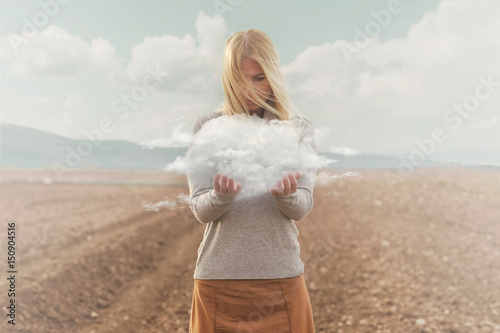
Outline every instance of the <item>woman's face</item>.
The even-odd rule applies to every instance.
[[[243,66],[243,72],[246,77],[256,90],[262,91],[262,95],[260,96],[263,100],[267,100],[271,93],[271,88],[269,83],[261,67],[255,60],[251,59],[244,59]],[[246,89],[242,88],[244,89],[243,93],[245,97],[246,107],[247,105],[248,110],[253,111],[257,110],[261,107],[250,100],[251,97],[247,95]]]

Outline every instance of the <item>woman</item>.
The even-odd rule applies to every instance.
[[[196,174],[188,171],[187,175],[190,192],[190,206],[196,218],[206,226],[203,240],[198,249],[198,257],[194,274],[194,286],[189,333],[231,332],[314,333],[313,317],[309,294],[303,276],[304,266],[300,258],[300,246],[297,239],[298,231],[294,222],[303,219],[313,208],[314,172],[289,172],[265,194],[243,200],[234,200],[243,186],[229,175],[218,173],[212,176],[206,170]],[[222,75],[225,99],[219,110],[199,118],[193,129],[194,134],[209,120],[222,115],[244,114],[265,119],[290,120],[297,130],[299,143],[310,145],[316,151],[311,122],[299,113],[290,102],[279,66],[277,52],[272,40],[263,32],[255,29],[235,32],[226,42]],[[200,177],[202,172],[207,173],[203,182]]]

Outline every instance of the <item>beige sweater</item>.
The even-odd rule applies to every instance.
[[[312,210],[314,182],[317,170],[305,173],[299,178],[297,191],[287,196],[274,196],[269,193],[249,198],[237,199],[238,194],[224,195],[214,191],[212,181],[215,173],[207,170],[188,171],[187,176],[190,193],[189,205],[195,216],[205,227],[203,239],[198,249],[198,255],[194,275],[194,279],[272,279],[298,276],[304,272],[304,266],[300,258],[300,246],[298,240],[299,232],[294,222],[303,219]],[[300,119],[297,122],[301,138],[309,137],[311,146],[317,151],[312,124],[307,120]],[[212,113],[198,118],[193,129],[194,134],[209,120],[221,114]],[[272,112],[264,111],[263,118],[268,120],[277,118]]]

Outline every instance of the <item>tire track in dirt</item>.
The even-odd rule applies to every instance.
[[[29,289],[35,285],[39,285],[39,278],[47,271],[51,272],[46,277],[56,277],[66,265],[78,262],[80,258],[85,258],[90,253],[97,251],[102,252],[106,249],[109,250],[125,241],[126,235],[130,233],[139,226],[136,225],[145,223],[151,219],[152,213],[145,211],[135,215],[130,218],[120,222],[105,226],[99,229],[86,232],[85,234],[93,237],[92,242],[88,241],[86,237],[78,236],[73,236],[66,241],[60,244],[55,248],[50,248],[46,249],[50,254],[45,256],[29,257],[22,261],[23,272],[23,289]],[[0,287],[4,286],[6,281],[1,281]]]
[[[29,263],[25,261],[21,264],[23,278],[20,282],[18,295],[19,309],[18,318],[19,328],[28,332],[75,332],[82,327],[101,322],[105,317],[106,309],[113,306],[120,295],[136,284],[135,279],[146,279],[150,272],[154,272],[160,263],[170,251],[171,243],[181,234],[194,234],[188,230],[194,226],[184,222],[183,207],[176,211],[168,210],[157,212],[143,211],[112,225],[106,225],[97,230],[92,230],[94,236],[90,242],[84,237],[75,237],[63,243],[56,249],[51,249],[51,253]],[[150,305],[152,299],[146,298],[140,307],[144,308]],[[0,331],[4,330],[5,321],[1,321]],[[135,304],[140,297],[136,297],[130,304]],[[93,312],[98,314],[97,318],[92,316]],[[142,312],[146,315],[154,311]],[[41,272],[50,272],[45,276]]]
[[[121,332],[125,333],[158,332],[171,332],[171,325],[176,323],[185,322],[189,319],[190,303],[192,295],[193,274],[197,254],[196,249],[201,240],[203,227],[190,213],[189,208],[183,207],[181,212],[170,218],[166,224],[177,224],[176,229],[180,229],[170,239],[165,246],[161,248],[162,254],[156,257],[160,258],[154,269],[149,270],[132,281],[127,285],[125,290],[114,299],[113,304],[99,315],[99,321],[76,332]],[[151,232],[155,232],[154,228],[159,226],[152,225]]]

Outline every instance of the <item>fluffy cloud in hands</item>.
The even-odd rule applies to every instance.
[[[207,176],[196,181],[211,183],[214,175],[219,172],[235,178],[243,187],[238,197],[246,197],[269,191],[269,187],[281,178],[284,172],[298,171],[304,176],[313,177],[318,168],[325,167],[331,162],[328,158],[318,155],[311,144],[312,137],[306,137],[299,145],[298,127],[291,121],[285,121],[273,120],[267,121],[256,116],[236,115],[232,116],[220,116],[206,122],[193,138],[192,146],[188,151],[185,158],[178,158],[175,162],[168,166],[167,170],[186,171],[196,177],[197,171],[204,171]]]

